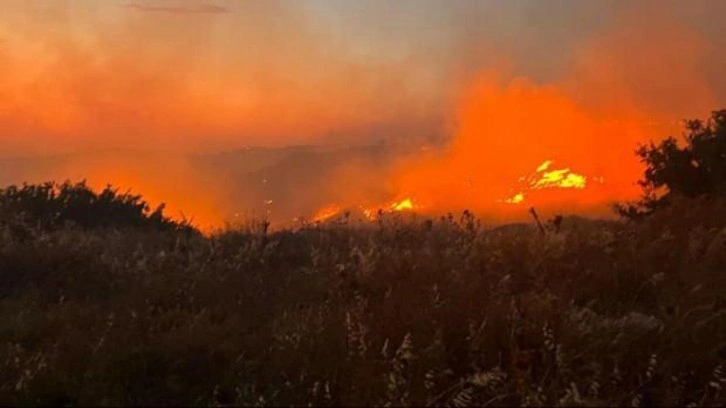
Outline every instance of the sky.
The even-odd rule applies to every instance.
[[[370,138],[415,138],[441,132],[441,123],[449,117],[451,98],[480,70],[497,66],[539,82],[557,81],[567,72],[580,49],[614,25],[631,9],[635,19],[667,13],[712,42],[726,37],[717,18],[726,7],[722,1],[697,1],[521,0],[517,1],[443,0],[360,1],[350,0],[229,0],[225,1],[177,0],[5,0],[0,6],[0,68],[4,78],[0,85],[4,108],[0,113],[4,151],[29,151],[148,145],[161,148],[221,148],[252,143],[274,145],[336,139],[346,141]]]
[[[40,1],[10,0],[2,3],[0,29],[4,103],[3,140],[10,150],[33,150],[49,143],[55,148],[86,148],[149,144],[163,148],[201,149],[207,145],[223,147],[247,143],[276,145],[314,140],[340,132],[358,134],[369,128],[399,128],[432,115],[438,90],[433,90],[429,71],[411,72],[400,55],[360,53],[366,42],[334,33],[330,24],[320,22],[327,11],[301,2],[269,1],[235,1],[212,3],[193,1]],[[390,89],[397,94],[382,96]]]
[[[710,110],[726,105],[726,30],[722,22],[726,4],[723,0],[514,0],[5,0],[0,3],[0,157],[122,149],[178,153],[223,151],[249,146],[283,146],[300,144],[357,145],[386,141],[417,146],[444,141],[444,148],[437,157],[402,161],[398,169],[382,182],[394,197],[410,193],[437,209],[474,205],[486,210],[488,203],[511,192],[511,180],[557,157],[562,165],[610,180],[610,188],[589,197],[598,202],[630,195],[640,168],[632,153],[637,145],[676,132],[680,119],[706,116]],[[489,186],[476,195],[452,180]],[[77,171],[109,175],[96,164]]]
[[[3,77],[0,87],[4,108],[0,113],[4,150],[76,149],[148,144],[162,148],[219,148],[249,143],[274,145],[336,139],[407,137],[413,138],[442,131],[440,124],[449,116],[451,99],[480,69],[497,66],[539,82],[558,81],[569,70],[579,50],[630,12],[635,20],[666,13],[713,42],[726,38],[717,18],[726,7],[722,1],[698,1],[520,0],[515,2],[492,0],[403,0],[399,1],[311,0],[155,0],[5,0],[0,7],[0,58]]]

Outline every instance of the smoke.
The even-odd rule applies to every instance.
[[[220,219],[267,198],[245,194],[251,182],[223,179],[196,166],[191,155],[236,149],[251,145],[276,146],[325,142],[357,142],[353,138],[382,138],[395,132],[414,134],[433,116],[432,98],[418,97],[408,84],[407,66],[380,61],[370,61],[349,56],[344,44],[316,26],[302,4],[272,1],[202,3],[194,1],[151,1],[106,5],[91,1],[69,3],[14,0],[3,2],[0,24],[0,148],[4,156],[64,156],[54,161],[63,164],[5,171],[0,177],[5,183],[48,179],[85,178],[95,186],[110,183],[123,189],[130,188],[155,202],[166,201],[173,215],[181,213],[218,224]],[[392,90],[397,94],[380,98]]]
[[[199,13],[225,13],[229,12],[229,9],[225,7],[212,4],[207,4],[203,3],[201,4],[188,6],[180,5],[165,6],[159,5],[153,5],[141,3],[129,3],[125,5],[125,7],[148,12],[157,12],[190,14]]]
[[[456,123],[452,139],[444,152],[432,158],[402,162],[393,178],[398,195],[415,197],[422,209],[432,212],[471,209],[497,220],[527,217],[526,209],[530,204],[548,212],[572,212],[607,215],[612,202],[633,199],[640,193],[636,182],[644,169],[633,153],[638,145],[680,133],[681,119],[702,117],[723,102],[723,77],[713,76],[712,66],[726,67],[725,60],[715,50],[721,45],[711,41],[673,8],[644,3],[621,10],[613,15],[613,22],[594,35],[578,43],[557,75],[523,76],[516,62],[500,55],[496,64],[491,63],[470,73],[460,89],[455,112]],[[560,167],[588,176],[589,184],[583,191],[552,190],[523,192],[524,205],[514,206],[504,203],[506,199],[524,191],[518,181],[531,174],[545,161],[552,161]]]
[[[725,100],[724,29],[717,19],[726,9],[723,1],[642,1],[615,3],[607,0],[494,2],[417,0],[384,1],[212,1],[56,2],[9,0],[0,6],[0,147],[3,156],[60,157],[43,165],[5,166],[2,182],[48,179],[85,178],[97,185],[111,183],[169,203],[171,211],[218,226],[228,215],[260,207],[271,216],[288,219],[334,201],[346,205],[403,195],[414,196],[434,212],[468,208],[483,212],[523,211],[493,204],[516,189],[516,181],[547,159],[605,182],[582,193],[541,197],[541,204],[601,213],[607,202],[634,197],[641,167],[632,153],[639,143],[678,132],[678,119],[702,116]],[[281,147],[300,144],[341,145],[374,145],[387,140],[386,148],[360,154],[294,152],[280,157],[244,150],[237,158],[216,159],[214,153],[254,146]],[[448,141],[440,153],[409,156],[443,137]],[[409,154],[403,160],[393,144]]]
[[[427,113],[406,87],[406,67],[350,59],[342,44],[315,28],[301,5],[276,1],[234,2],[227,6],[193,2],[150,2],[104,6],[57,4],[49,6],[42,3],[11,1],[4,12],[10,16],[0,28],[4,82],[1,89],[4,107],[0,120],[4,145],[27,150],[39,150],[39,146],[47,146],[46,150],[152,146],[156,148],[192,151],[220,149],[249,144],[281,145],[314,141],[331,131],[344,132],[357,128],[401,122]],[[398,98],[378,98],[385,90],[397,88]]]

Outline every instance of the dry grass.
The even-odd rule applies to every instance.
[[[638,226],[565,218],[559,231],[541,235],[536,228],[485,228],[469,215],[412,223],[391,216],[368,228],[337,224],[269,234],[229,231],[210,238],[181,233],[60,230],[48,233],[16,225],[0,227],[0,400],[5,404],[133,405],[439,405],[458,406],[536,405],[725,405],[726,309],[724,298],[726,255],[726,205],[712,202],[682,203]]]

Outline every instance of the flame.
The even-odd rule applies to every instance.
[[[313,222],[324,222],[329,220],[338,215],[342,212],[342,208],[337,204],[332,204],[322,208],[316,212],[312,219]]]
[[[394,200],[381,205],[377,205],[365,206],[359,205],[358,208],[362,214],[367,220],[371,221],[376,219],[378,215],[387,212],[391,213],[400,212],[410,212],[421,208],[422,207],[409,197],[399,200]],[[310,219],[314,222],[325,222],[342,213],[344,209],[340,204],[329,204],[318,210]]]
[[[569,168],[549,170],[554,162],[551,160],[547,160],[537,167],[534,175],[527,177],[520,177],[520,181],[525,180],[524,190],[530,190],[553,189],[557,188],[564,189],[577,189],[581,190],[587,188],[587,176],[572,172]],[[504,200],[505,203],[512,204],[519,204],[525,202],[525,191],[521,191]]]
[[[548,171],[553,162],[554,161],[548,160],[537,168],[536,173],[542,176],[531,184],[531,188],[535,189],[550,188],[567,188],[584,189],[587,184],[587,178],[584,176],[573,172],[568,168]]]
[[[524,193],[521,193],[521,192],[505,200],[505,203],[512,204],[517,204],[522,203],[525,199]]]
[[[375,220],[379,214],[387,212],[410,212],[416,210],[420,210],[422,207],[411,198],[409,197],[399,200],[394,200],[386,204],[366,207],[361,207],[363,214],[369,220]]]
[[[399,202],[396,202],[391,205],[391,209],[394,211],[399,212],[403,211],[412,210],[414,209],[414,204],[412,200],[413,199],[407,198]]]
[[[563,188],[572,188],[583,189],[586,185],[586,178],[580,174],[571,173],[569,169],[564,169],[560,170],[545,173],[540,180],[536,182],[533,188],[547,188],[553,186]]]
[[[546,160],[537,168],[536,172],[540,173],[545,171],[551,166],[552,162],[551,160]]]

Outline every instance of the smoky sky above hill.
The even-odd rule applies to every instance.
[[[657,1],[561,0],[483,1],[405,0],[393,2],[377,0],[153,1],[46,1],[6,0],[0,6],[0,130],[2,151],[30,152],[95,148],[140,147],[186,149],[217,149],[251,144],[274,145],[326,141],[359,142],[368,139],[423,138],[442,133],[450,116],[452,99],[476,72],[492,67],[539,82],[558,81],[570,74],[574,59],[615,26],[629,25],[631,30],[652,31],[642,41],[658,42],[659,30],[653,30],[651,19],[671,20],[702,40],[702,47],[721,47],[726,36],[718,18],[726,11],[724,1]],[[704,68],[703,75],[722,96],[725,84],[715,83],[723,76]]]
[[[185,180],[183,189],[158,195],[178,197],[179,208],[197,183],[218,191],[233,189],[236,202],[203,206],[206,213],[237,211],[246,191],[229,180],[199,174],[181,155],[226,151],[253,146],[279,147],[304,144],[339,146],[377,144],[382,141],[413,146],[446,145],[441,157],[407,159],[386,175],[349,162],[341,172],[320,171],[331,175],[321,189],[346,195],[350,177],[375,185],[393,196],[408,191],[438,209],[464,206],[485,209],[517,176],[551,158],[610,181],[612,186],[589,201],[630,195],[639,169],[632,154],[637,144],[677,131],[677,120],[702,116],[726,103],[726,24],[726,2],[719,0],[517,0],[243,0],[5,0],[0,3],[0,157],[123,150],[163,152],[164,164],[147,168],[148,160],[118,158],[71,162],[55,170],[15,172],[13,178],[34,177],[106,177],[102,181],[127,183],[154,191],[168,179]],[[469,192],[473,185],[487,185],[478,196]],[[358,189],[350,197],[367,196]],[[455,201],[436,202],[442,196]],[[465,179],[466,189],[455,183]]]

